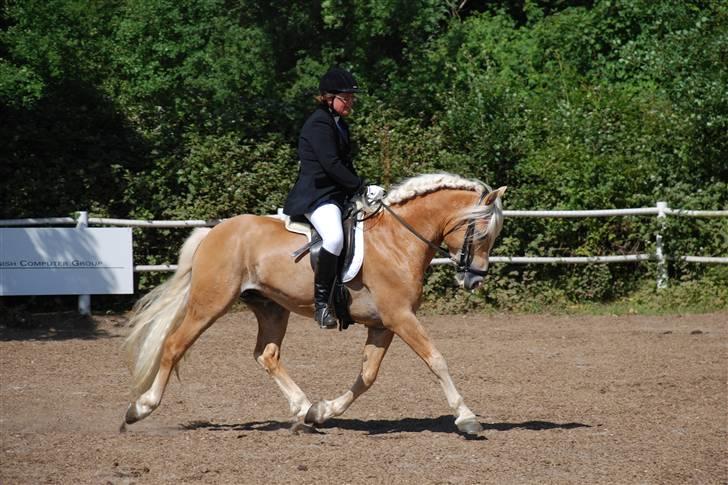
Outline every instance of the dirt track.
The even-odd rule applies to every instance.
[[[728,483],[728,386],[728,314],[660,317],[569,317],[485,315],[422,318],[445,358],[466,402],[477,415],[486,430],[474,440],[458,434],[439,385],[420,360],[399,339],[394,341],[375,386],[340,417],[311,434],[292,435],[288,426],[287,405],[275,385],[251,358],[256,326],[251,314],[243,312],[226,316],[203,335],[181,372],[182,383],[172,380],[160,409],[122,435],[117,431],[127,404],[127,375],[118,349],[127,330],[121,317],[96,318],[94,324],[84,324],[72,315],[46,317],[24,332],[0,323],[0,484],[33,483],[320,483],[652,483],[657,484]],[[284,358],[292,375],[312,399],[336,397],[351,385],[358,371],[365,330],[358,325],[342,333],[319,331],[311,321],[293,316],[284,345]]]

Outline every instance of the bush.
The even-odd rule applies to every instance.
[[[659,200],[681,209],[724,209],[728,207],[728,71],[728,5],[724,2],[652,0],[487,2],[442,4],[433,0],[410,2],[326,2],[319,6],[286,1],[265,3],[244,0],[234,9],[222,0],[103,2],[29,0],[6,2],[0,22],[0,143],[3,147],[0,171],[2,217],[38,217],[88,209],[95,215],[148,218],[221,218],[244,212],[268,213],[281,204],[297,172],[295,143],[319,75],[333,63],[351,68],[365,90],[352,121],[360,174],[387,187],[405,177],[433,171],[448,171],[509,188],[505,202],[508,209],[587,209],[653,206]],[[494,255],[597,255],[653,252],[656,232],[664,234],[667,254],[727,255],[727,219],[623,217],[575,220],[508,219]],[[521,307],[623,299],[654,279],[654,263],[633,265],[563,266],[495,266],[484,291],[462,296],[446,284],[447,269],[432,270],[425,286],[428,299],[444,293],[454,308]],[[171,262],[187,231],[134,231],[138,262]],[[671,282],[723,282],[724,269],[674,261],[670,265]]]

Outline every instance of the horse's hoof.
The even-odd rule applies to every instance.
[[[459,431],[466,434],[477,434],[484,430],[481,425],[476,418],[469,418],[457,424]]]
[[[133,424],[141,419],[138,414],[136,410],[136,406],[132,403],[128,407],[126,413],[124,422],[122,425],[125,431],[126,424]]]
[[[317,432],[313,426],[302,423],[297,421],[298,422],[293,423],[290,429],[291,434],[295,435],[304,434],[313,434]]]
[[[321,424],[325,421],[324,416],[325,406],[323,401],[318,401],[310,407],[306,414],[304,421],[305,424]]]

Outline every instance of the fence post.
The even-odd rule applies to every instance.
[[[78,295],[78,308],[79,314],[87,316],[91,314],[91,310],[90,295]],[[88,211],[79,211],[78,214],[76,229],[82,230],[88,227]]]
[[[668,283],[668,274],[667,261],[663,249],[663,238],[662,234],[665,228],[665,220],[668,207],[666,202],[657,202],[658,231],[656,235],[656,248],[657,270],[657,277],[656,284],[658,289],[663,289],[667,287]]]

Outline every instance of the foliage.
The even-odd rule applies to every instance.
[[[113,36],[112,65],[117,74],[108,78],[104,84],[106,89],[147,136],[152,137],[162,146],[176,144],[189,131],[204,134],[239,130],[241,124],[248,133],[261,134],[267,127],[265,97],[275,75],[271,61],[271,47],[263,32],[253,25],[240,25],[235,17],[230,16],[224,2],[217,0],[178,2],[167,0],[125,2],[116,23]]]
[[[216,219],[244,212],[269,213],[282,203],[296,173],[296,137],[322,72],[335,63],[351,69],[365,90],[351,120],[357,146],[356,162],[363,177],[386,186],[418,173],[446,170],[508,188],[507,209],[584,209],[653,206],[658,200],[685,209],[727,209],[728,201],[728,7],[725,2],[652,0],[490,0],[483,2],[372,0],[327,0],[320,2],[254,2],[250,0],[146,0],[95,2],[76,0],[9,0],[0,17],[0,209],[4,218],[65,215],[79,209],[116,217]],[[728,255],[728,219],[618,217],[605,219],[508,219],[494,255],[591,255],[653,252],[657,229],[665,236],[667,254]],[[564,302],[619,300],[644,292],[645,282],[654,281],[654,264],[550,266],[494,265],[482,291],[467,296],[454,289],[448,268],[429,271],[425,287],[427,300],[445,302],[454,309],[539,307]],[[135,231],[135,251],[140,263],[172,260],[185,231]],[[674,261],[669,276],[681,289],[699,284],[712,289],[724,281],[722,268]],[[692,298],[688,290],[673,291],[680,298]]]

